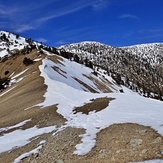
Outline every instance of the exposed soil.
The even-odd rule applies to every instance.
[[[48,137],[47,143],[45,145],[41,150],[39,154],[36,158],[35,155],[32,155],[28,158],[26,158],[21,162],[26,163],[30,162],[34,163],[47,162],[51,162],[60,163],[58,162],[67,163],[122,163],[126,163],[130,161],[141,161],[151,159],[163,159],[163,157],[160,152],[163,151],[163,138],[152,129],[151,128],[135,124],[115,124],[101,131],[97,136],[97,142],[94,148],[87,155],[81,156],[74,155],[75,147],[76,144],[80,143],[81,139],[79,136],[81,134],[85,131],[81,129],[76,129],[69,127],[64,130],[54,137]]]
[[[88,103],[80,107],[76,107],[74,110],[74,112],[75,114],[79,112],[82,112],[83,114],[87,114],[88,116],[89,112],[93,111],[97,112],[102,110],[106,108],[109,104],[110,101],[114,99],[113,98],[109,98],[105,97],[106,98],[101,98],[93,99],[91,103]]]
[[[75,80],[86,88],[91,92],[94,93],[99,93],[97,91],[82,81],[74,77],[74,81]]]
[[[91,76],[83,75],[86,77],[90,80],[96,85],[98,89],[105,93],[111,93],[112,92],[110,88],[108,87],[107,86],[109,83],[110,85],[111,88],[112,83],[110,83],[107,79],[103,78],[101,78],[101,82],[102,80],[103,82],[104,83],[100,82],[93,77]]]
[[[27,66],[23,65],[23,58],[27,55],[21,55],[13,59],[13,58],[8,59],[4,64],[0,63],[1,73],[2,77],[7,69],[9,72],[8,76],[12,75],[11,77],[18,74],[24,70],[28,70],[15,79],[22,78],[22,80],[14,84],[3,91],[0,95],[3,94],[5,95],[0,96],[0,128],[4,128],[10,126],[12,126],[21,122],[28,119],[32,120],[28,122],[22,127],[19,127],[23,130],[37,125],[37,127],[43,127],[55,125],[58,127],[65,123],[65,119],[55,111],[58,109],[56,105],[44,108],[36,106],[38,104],[44,102],[44,94],[46,91],[47,87],[44,83],[44,79],[40,75],[39,66],[42,62],[41,60],[31,65]],[[11,162],[22,153],[29,151],[35,148],[41,138],[51,134],[45,134],[25,146],[11,151],[0,154],[0,163],[6,163]],[[32,60],[38,57],[36,51],[34,51],[26,56],[32,59]],[[0,132],[0,136],[1,135],[11,132],[20,128],[15,128],[7,131]],[[43,58],[45,56],[38,56]],[[13,65],[13,60],[15,61]],[[8,92],[5,94],[3,93]]]

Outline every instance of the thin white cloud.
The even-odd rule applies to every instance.
[[[26,31],[35,29],[48,22],[49,20],[70,14],[81,10],[87,7],[93,7],[94,9],[98,9],[103,8],[106,4],[106,0],[82,0],[76,1],[72,3],[68,3],[67,5],[60,6],[61,3],[59,0],[50,0],[45,2],[40,0],[40,1],[41,2],[36,5],[36,1],[29,3],[31,4],[24,5],[22,1],[18,1],[9,5],[4,5],[2,2],[0,5],[0,17],[4,27],[5,29],[5,24],[7,24],[6,27],[7,30],[11,30],[18,33],[26,32]],[[47,12],[48,7],[54,5],[59,6],[58,9],[56,6],[55,10],[48,10]]]
[[[161,28],[157,28],[153,29],[150,29],[149,32],[163,32],[163,29]]]
[[[94,8],[92,9],[96,10],[100,10],[106,8],[108,6],[108,2],[110,1],[107,0],[99,0],[91,6]]]
[[[10,8],[9,6],[6,6],[2,4],[0,4],[0,17],[4,17],[11,16],[15,13],[18,12],[18,9],[14,7]]]
[[[37,39],[36,40],[36,41],[44,43],[48,42],[49,41],[43,38],[39,38]]]
[[[59,46],[64,45],[68,43],[69,42],[61,40],[57,42],[56,41],[56,45],[58,45]]]
[[[123,14],[118,17],[121,19],[129,19],[127,18],[132,19],[137,19],[139,18],[135,15],[129,14]]]
[[[19,33],[20,33],[33,29],[34,29],[36,28],[30,25],[20,25],[12,27],[14,28],[14,32]]]
[[[91,1],[78,1],[72,5],[68,6],[65,7],[67,8],[63,8],[60,10],[56,10],[52,13],[50,15],[39,18],[36,22],[36,23],[41,24],[46,22],[52,19],[67,15],[81,10],[89,6],[92,6],[100,2],[105,1],[103,0],[98,0],[94,1],[90,0]]]

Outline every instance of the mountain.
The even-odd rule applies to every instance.
[[[138,94],[139,93],[128,88],[125,83],[121,83],[125,77],[121,76],[122,80],[118,80],[117,74],[123,71],[129,75],[127,71],[129,66],[119,63],[121,61],[117,55],[124,56],[126,62],[128,61],[131,54],[123,49],[109,46],[100,43],[90,42],[69,45],[57,48],[46,46],[29,39],[7,32],[0,31],[0,36],[0,90],[0,162],[10,163],[11,162],[34,162],[81,163],[98,162],[122,163],[149,160],[156,162],[160,162],[163,157],[163,109],[163,105],[162,101],[144,97]],[[121,70],[116,71],[116,64],[123,66]],[[110,71],[105,59],[109,57]],[[71,50],[65,49],[69,46],[73,46]],[[105,58],[103,52],[106,54]],[[110,55],[107,56],[108,51]]]
[[[163,98],[163,70],[162,72],[163,66],[163,44],[147,44],[124,47],[119,48],[113,47],[96,42],[82,42],[80,43],[72,44],[59,47],[60,50],[68,52],[73,53],[79,56],[80,63],[87,65],[92,64],[96,67],[100,67],[106,70],[108,74],[114,78],[118,84],[124,85],[144,96],[149,97],[156,98],[162,100]]]
[[[143,59],[145,60],[152,65],[159,64],[161,64],[163,59],[163,44],[161,43],[155,43],[151,44],[143,44],[131,46],[125,47],[123,47],[121,48],[128,52],[134,54],[132,55],[138,56]]]

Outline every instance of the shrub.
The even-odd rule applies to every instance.
[[[5,87],[9,85],[10,79],[6,77],[4,78],[0,78],[0,90],[3,90]]]
[[[29,58],[25,57],[23,60],[23,63],[27,66],[34,63],[33,60],[32,60]]]
[[[9,73],[8,69],[7,72],[6,70],[4,74],[6,75],[10,74]]]

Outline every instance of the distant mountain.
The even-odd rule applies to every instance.
[[[103,44],[96,42],[80,42],[82,43],[77,43],[63,46],[59,47],[60,50],[75,54],[79,56],[79,62],[88,65],[91,63],[96,67],[100,67],[106,70],[108,74],[114,78],[118,83],[126,86],[147,97],[157,98],[161,100],[163,99],[163,70],[162,72],[163,66],[163,44],[159,43],[138,45],[133,46],[117,48],[118,47],[113,47]]]
[[[147,62],[154,66],[154,65],[158,64],[162,64],[163,58],[163,43],[155,43],[151,44],[143,44],[131,46],[123,47],[121,48],[130,53],[131,53],[136,56],[142,58],[142,60],[147,60]]]

